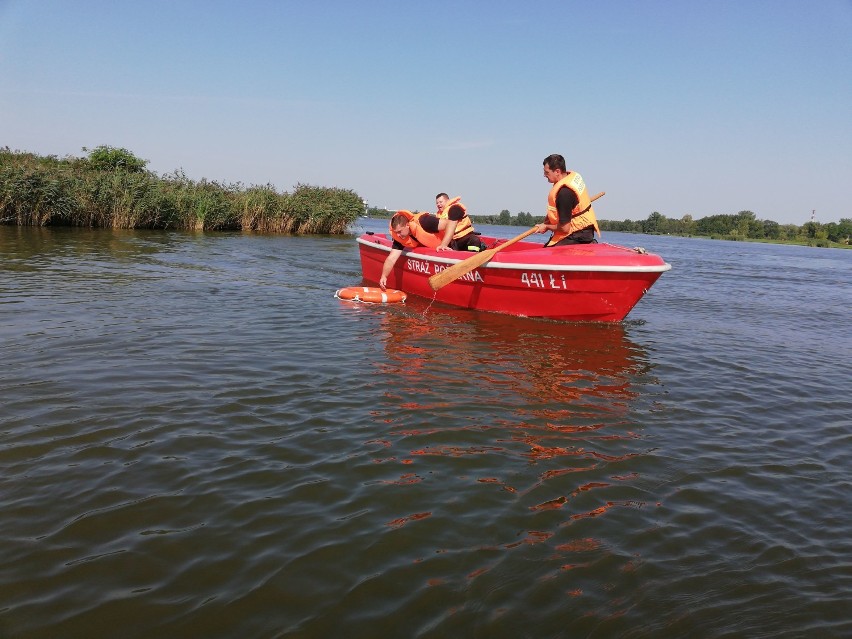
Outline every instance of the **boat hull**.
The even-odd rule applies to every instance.
[[[439,252],[423,247],[404,251],[388,277],[387,286],[418,296],[459,307],[523,316],[568,321],[618,322],[623,320],[664,271],[672,268],[660,256],[629,248],[603,243],[547,248],[533,242],[517,242],[496,253],[489,262],[436,291],[428,284],[429,277],[467,257],[469,253],[452,251]],[[392,249],[392,240],[385,235],[367,233],[358,238],[363,279],[378,284],[385,259]],[[489,249],[505,241],[494,238],[482,237]]]

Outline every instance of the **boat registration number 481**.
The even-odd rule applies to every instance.
[[[566,289],[567,285],[564,273],[559,276],[553,273],[549,273],[547,279],[542,273],[536,272],[524,272],[521,276],[521,281],[529,287],[560,289]]]

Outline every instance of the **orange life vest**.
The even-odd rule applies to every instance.
[[[548,201],[546,223],[556,225],[556,229],[546,246],[550,246],[557,243],[561,240],[577,231],[593,226],[599,236],[600,232],[585,183],[579,173],[569,171],[567,175],[554,184],[548,195]],[[567,231],[561,230],[558,210],[556,204],[557,193],[563,186],[572,190],[577,195],[578,203],[572,211],[572,217]]]
[[[408,248],[415,248],[421,246],[425,246],[431,248],[435,248],[440,244],[443,234],[442,232],[434,233],[427,232],[419,223],[419,218],[426,213],[412,213],[406,210],[399,210],[396,214],[402,214],[409,220],[408,224],[411,233],[405,239],[398,235],[389,223],[390,234],[395,241]]]
[[[472,223],[466,212],[466,208],[461,202],[461,197],[454,197],[446,203],[442,211],[435,214],[439,218],[448,218],[449,209],[454,206],[459,206],[465,213],[464,217],[458,221],[452,239],[456,240],[466,236],[474,230]]]

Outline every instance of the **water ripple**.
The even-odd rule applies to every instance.
[[[354,239],[0,228],[0,327],[4,364],[0,371],[0,503],[3,507],[0,636],[84,637],[121,619],[121,636],[346,637],[601,637],[848,636],[852,516],[845,509],[852,468],[849,385],[842,361],[851,353],[848,285],[852,253],[668,238],[626,237],[622,243],[658,250],[674,265],[621,326],[601,326],[534,321],[456,310],[414,299],[401,306],[369,306],[336,300],[332,291],[361,279]]]

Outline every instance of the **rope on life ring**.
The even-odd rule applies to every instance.
[[[377,287],[348,287],[336,290],[335,297],[340,299],[370,303],[389,303],[404,302],[407,294],[400,290],[392,289],[383,290]]]

